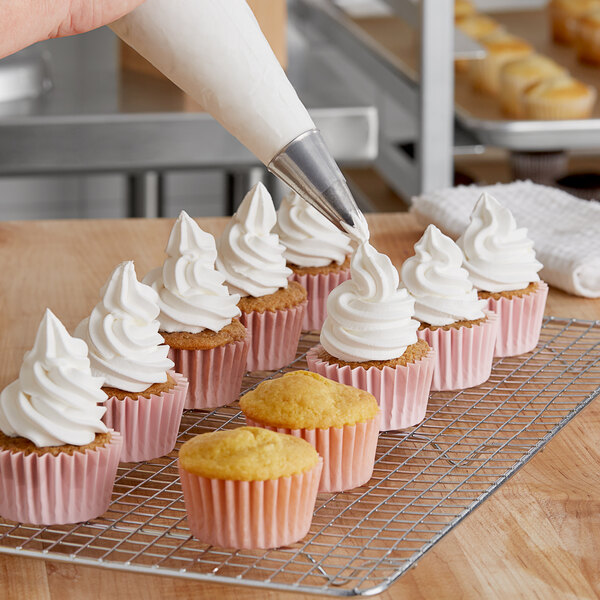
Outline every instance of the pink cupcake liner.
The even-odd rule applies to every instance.
[[[535,292],[519,297],[494,299],[489,297],[487,308],[497,314],[499,321],[498,333],[494,352],[494,356],[499,357],[512,356],[529,352],[537,346],[539,340],[546,301],[548,293],[548,285],[541,280]]]
[[[251,343],[246,365],[247,371],[264,370],[274,370],[288,365],[295,357],[301,332],[304,315],[307,305],[306,300],[296,307],[274,311],[242,313],[240,321],[247,329],[250,335]]]
[[[139,395],[135,399],[127,396],[123,401],[113,396],[104,403],[107,409],[102,419],[107,426],[121,433],[123,437],[123,449],[121,455],[121,462],[137,462],[154,459],[166,455],[173,450],[175,445],[185,401],[188,385],[187,379],[182,375],[173,371],[168,371],[176,383],[175,387],[158,395],[152,394],[149,399]]]
[[[408,428],[421,422],[425,417],[435,362],[435,353],[432,349],[426,356],[416,362],[394,368],[385,366],[381,369],[374,367],[369,368],[342,366],[325,362],[318,356],[322,347],[319,345],[312,348],[306,355],[309,370],[341,383],[362,389],[374,395],[380,406],[380,432]]]
[[[69,455],[64,453],[54,456],[48,453],[41,455],[5,450],[0,451],[0,517],[14,521],[42,525],[53,525],[86,521],[96,518],[108,509],[122,449],[122,437],[119,433],[111,431],[111,440],[107,445]]]
[[[370,480],[373,472],[379,429],[379,418],[375,417],[365,422],[338,428],[295,429],[274,427],[257,422],[246,416],[246,424],[250,426],[262,427],[271,431],[292,435],[304,439],[314,447],[323,460],[323,468],[319,485],[319,492],[326,492],[330,493],[348,490],[361,486]]]
[[[455,390],[471,387],[481,384],[490,377],[499,323],[497,316],[489,312],[485,321],[480,324],[469,327],[451,328],[447,330],[441,329],[424,329],[417,332],[419,338],[424,340],[436,351],[436,362],[431,387],[432,391]]]
[[[186,409],[200,409],[213,408],[227,405],[237,400],[240,391],[250,345],[250,337],[248,334],[245,339],[207,350],[184,350],[171,348],[168,355],[174,363],[174,369],[188,379],[189,385],[184,407]]]
[[[352,276],[349,268],[342,271],[325,274],[310,275],[306,274],[302,275],[295,273],[289,279],[299,283],[308,291],[308,304],[302,325],[302,329],[309,331],[321,329],[327,315],[327,310],[326,306],[328,295],[334,289]]]
[[[196,475],[186,471],[179,466],[179,470],[189,526],[193,536],[202,542],[215,546],[240,549],[273,548],[292,544],[301,539],[308,533],[312,519],[323,463],[320,457],[318,464],[307,472],[265,481],[246,481],[211,479]]]

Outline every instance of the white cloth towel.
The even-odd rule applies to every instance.
[[[414,198],[411,210],[424,226],[433,223],[453,238],[459,237],[467,226],[472,208],[482,192],[486,191],[512,211],[518,226],[527,228],[534,245],[538,259],[545,266],[539,275],[548,283],[576,295],[593,298],[600,297],[600,202],[581,200],[560,190],[526,181],[520,181],[509,184],[498,184],[490,186],[463,186],[436,191]]]

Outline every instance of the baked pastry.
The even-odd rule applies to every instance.
[[[550,16],[553,40],[558,43],[571,44],[575,41],[577,32],[577,23],[579,18],[587,12],[595,8],[600,7],[600,0],[551,0],[549,4]]]
[[[577,21],[575,43],[578,59],[583,62],[596,65],[600,65],[600,2],[597,7],[581,16]]]
[[[469,37],[477,41],[494,32],[503,29],[497,21],[485,15],[476,13],[460,17],[455,19],[455,26],[463,33]],[[455,62],[456,71],[463,72],[468,70],[470,61],[469,59],[457,59]]]
[[[522,96],[525,89],[534,84],[545,79],[567,74],[567,70],[548,57],[538,54],[531,55],[506,63],[500,70],[500,99],[502,110],[509,116],[515,118],[522,118],[525,114],[523,106]]]
[[[426,341],[436,353],[436,363],[431,390],[455,390],[479,385],[490,377],[498,325],[496,315],[483,312],[486,302],[478,299],[477,292],[469,280],[467,271],[462,268],[463,256],[461,249],[434,225],[429,225],[422,237],[415,245],[415,255],[404,262],[401,269],[401,283],[415,300],[415,316],[420,322],[418,337]]]
[[[303,538],[310,528],[323,462],[311,444],[299,438],[255,427],[242,427],[232,430],[223,430],[198,435],[184,443],[180,449],[178,464],[189,526],[194,537],[207,544],[230,548],[273,548],[292,544]]]
[[[275,209],[270,195],[262,183],[258,183],[247,194],[218,241],[217,269],[222,273],[231,292],[242,296],[238,304],[241,311],[240,321],[248,329],[251,339],[251,345],[248,356],[247,367],[249,371],[278,369],[290,363],[295,357],[307,303],[307,291],[295,281],[287,282],[293,271],[286,266],[285,250],[276,233],[272,232],[277,220]]]
[[[248,424],[300,437],[312,444],[323,459],[323,468],[319,488],[319,492],[338,492],[361,486],[372,477],[379,429],[379,411],[377,402],[372,394],[348,385],[344,385],[308,371],[293,371],[278,378],[263,382],[240,398],[240,406]]]
[[[109,505],[122,447],[121,434],[108,429],[101,419],[106,409],[100,405],[108,398],[101,388],[102,379],[91,374],[87,345],[80,339],[72,338],[57,317],[48,308],[40,324],[33,347],[24,357],[18,378],[0,393],[0,516],[14,521],[48,525],[85,521],[95,518],[106,511]]]
[[[465,17],[476,13],[476,10],[473,4],[470,0],[454,0],[454,9],[455,21],[459,20]]]
[[[581,119],[590,118],[596,101],[597,93],[595,89],[567,75],[565,75],[543,80],[527,88],[523,94],[523,106],[526,118],[544,120]]]
[[[291,192],[288,196],[284,197],[277,213],[277,223],[274,230],[285,248],[284,255],[288,266],[293,272],[290,279],[299,283],[308,291],[308,303],[302,327],[305,330],[320,330],[326,316],[326,304],[329,293],[338,285],[350,277],[350,255],[352,250],[350,238],[338,229],[325,217],[295,193]]]
[[[480,298],[487,301],[487,308],[499,316],[499,327],[494,356],[510,356],[525,353],[535,348],[539,339],[548,287],[539,277],[538,272],[542,267],[536,257],[532,241],[528,238],[526,229],[517,227],[511,212],[488,193],[483,193],[474,207],[469,224],[457,242],[464,252],[464,265],[467,270]]]
[[[166,249],[167,257],[162,267],[156,268],[146,275],[144,282],[152,287],[158,295],[160,332],[170,349],[169,356],[175,363],[175,370],[188,378],[190,384],[184,408],[193,409],[212,408],[229,404],[238,398],[250,344],[246,329],[236,317],[241,315],[238,307],[239,295],[230,295],[222,274],[215,270],[216,246],[213,236],[203,230],[182,210],[172,229]]]
[[[356,248],[351,261],[352,278],[333,290],[328,299],[328,315],[321,332],[320,345],[314,347],[306,354],[309,369],[333,380],[365,390],[373,394],[379,403],[381,413],[380,430],[402,429],[419,423],[425,416],[434,365],[434,354],[426,343],[417,339],[418,322],[414,320],[414,301],[404,289],[398,289],[399,275],[388,257],[379,253],[366,241]]]
[[[477,40],[485,47],[487,53],[484,59],[470,61],[469,68],[469,77],[474,88],[479,91],[494,95],[499,94],[501,68],[508,62],[528,55],[533,52],[533,48],[528,42],[505,31],[499,30]]]
[[[135,462],[153,459],[168,454],[175,445],[188,386],[187,379],[172,370],[174,364],[167,356],[169,349],[158,332],[159,323],[156,319],[159,313],[158,296],[151,288],[137,280],[133,260],[117,265],[102,289],[101,298],[88,317],[77,326],[75,335],[85,341],[89,349],[89,357],[93,374],[103,380],[103,391],[109,396],[105,403],[106,410],[103,419],[106,424],[123,435],[122,462]]]

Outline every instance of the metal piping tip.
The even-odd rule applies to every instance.
[[[364,216],[357,206],[342,174],[339,168],[329,152],[319,131],[314,128],[298,136],[278,153],[268,165],[268,169],[283,181],[340,229],[359,241],[366,241],[369,236],[368,228]]]

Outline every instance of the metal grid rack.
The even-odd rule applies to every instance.
[[[185,512],[176,466],[176,452],[152,462],[120,465],[110,510],[100,518],[83,524],[42,527],[0,521],[0,552],[32,556],[117,569],[197,579],[344,596],[382,592],[531,457],[576,414],[600,392],[600,323],[550,318],[545,319],[540,343],[534,353],[497,360],[490,380],[479,387],[451,393],[433,393],[425,420],[410,431],[380,435],[374,474],[368,485],[345,493],[319,495],[309,536],[293,546],[266,551],[234,551],[203,545],[191,537],[185,521]],[[184,413],[177,446],[192,436],[212,429],[237,427],[244,422],[236,405],[205,413]],[[318,340],[315,334],[305,334],[301,341],[298,358],[284,371],[305,367],[304,354]],[[243,388],[249,389],[277,372],[247,374]]]

